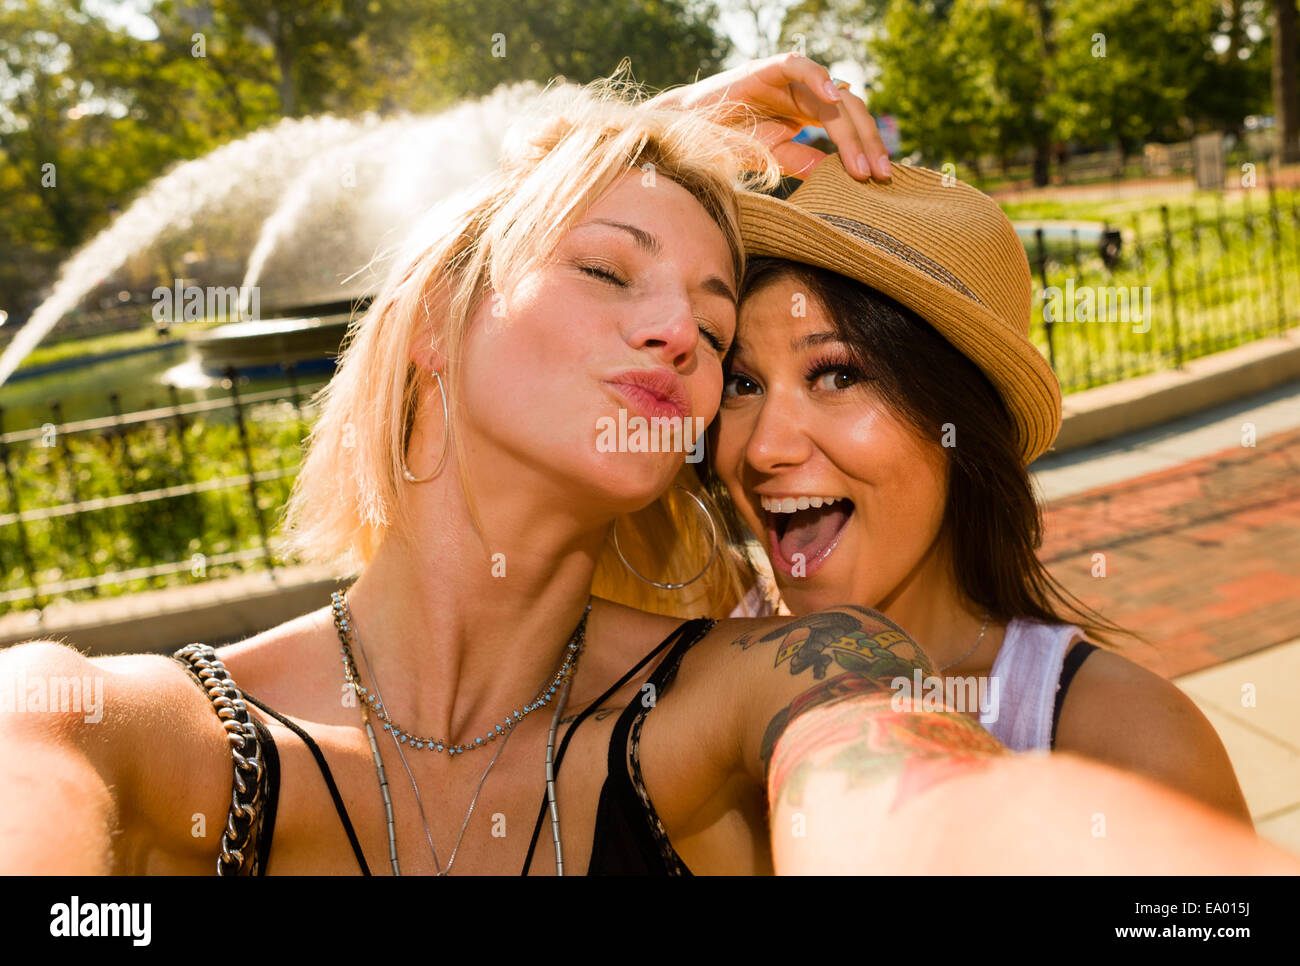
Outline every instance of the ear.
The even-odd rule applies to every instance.
[[[446,357],[442,347],[441,334],[435,331],[434,327],[429,321],[416,328],[409,351],[409,359],[417,369],[425,373],[436,370],[440,372],[445,371]]]
[[[435,370],[445,371],[446,357],[443,347],[445,334],[444,329],[448,303],[445,291],[440,287],[430,291],[424,301],[427,311],[423,320],[414,327],[408,352],[409,359],[416,368],[425,373]]]

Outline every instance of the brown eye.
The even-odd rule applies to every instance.
[[[805,376],[818,390],[837,392],[852,388],[864,380],[865,376],[859,368],[846,360],[826,359],[814,363]]]
[[[724,383],[723,392],[723,397],[733,397],[756,394],[759,389],[758,384],[744,374],[736,373],[728,377]]]
[[[834,390],[842,390],[850,388],[857,383],[856,375],[846,370],[833,370],[824,374],[816,380],[818,388]]]

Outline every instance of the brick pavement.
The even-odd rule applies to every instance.
[[[1160,471],[1059,500],[1048,505],[1042,557],[1055,577],[1074,593],[1109,618],[1143,635],[1150,644],[1123,642],[1124,654],[1170,678],[1300,637],[1300,429],[1260,438],[1255,447],[1237,447]],[[1093,577],[1097,553],[1104,554],[1105,577]]]

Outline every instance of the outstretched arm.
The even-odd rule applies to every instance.
[[[1071,756],[1012,756],[968,716],[951,710],[921,710],[900,684],[932,673],[925,655],[897,626],[865,608],[847,607],[786,622],[737,642],[755,674],[744,740],[748,772],[767,789],[774,866],[778,873],[1220,873],[1296,872],[1300,864],[1212,810],[1153,783]]]
[[[0,685],[24,702],[19,706],[0,705],[0,874],[93,874],[214,869],[231,794],[230,744],[203,691],[189,684],[177,663],[151,654],[89,659],[63,644],[41,641],[0,649]],[[36,703],[31,695],[47,695]]]

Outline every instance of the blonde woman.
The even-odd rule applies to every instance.
[[[742,873],[854,870],[1080,869],[1257,870],[1287,867],[1209,813],[1164,791],[1076,761],[1017,762],[964,716],[912,710],[891,700],[890,677],[929,666],[907,637],[873,612],[841,607],[795,620],[677,621],[611,602],[630,574],[712,595],[730,578],[703,516],[693,515],[694,472],[680,451],[609,451],[597,446],[598,424],[619,414],[712,420],[720,399],[742,261],[733,186],[742,168],[772,182],[772,159],[749,138],[672,109],[637,106],[590,92],[547,107],[548,122],[512,149],[499,174],[405,262],[352,332],[294,492],[288,522],[304,556],[343,562],[358,575],[348,591],[314,612],[217,652],[195,645],[174,657],[126,656],[90,661],[53,642],[24,645],[0,655],[0,671],[35,678],[93,675],[105,680],[102,721],[63,712],[0,717],[0,871],[144,873]],[[1068,831],[1085,787],[1088,811],[1163,817],[1156,829],[1117,821],[1104,843]],[[814,679],[815,656],[828,642],[862,654],[857,671]],[[788,68],[815,82],[826,72],[804,61]],[[194,836],[194,814],[208,816],[208,836]]]

